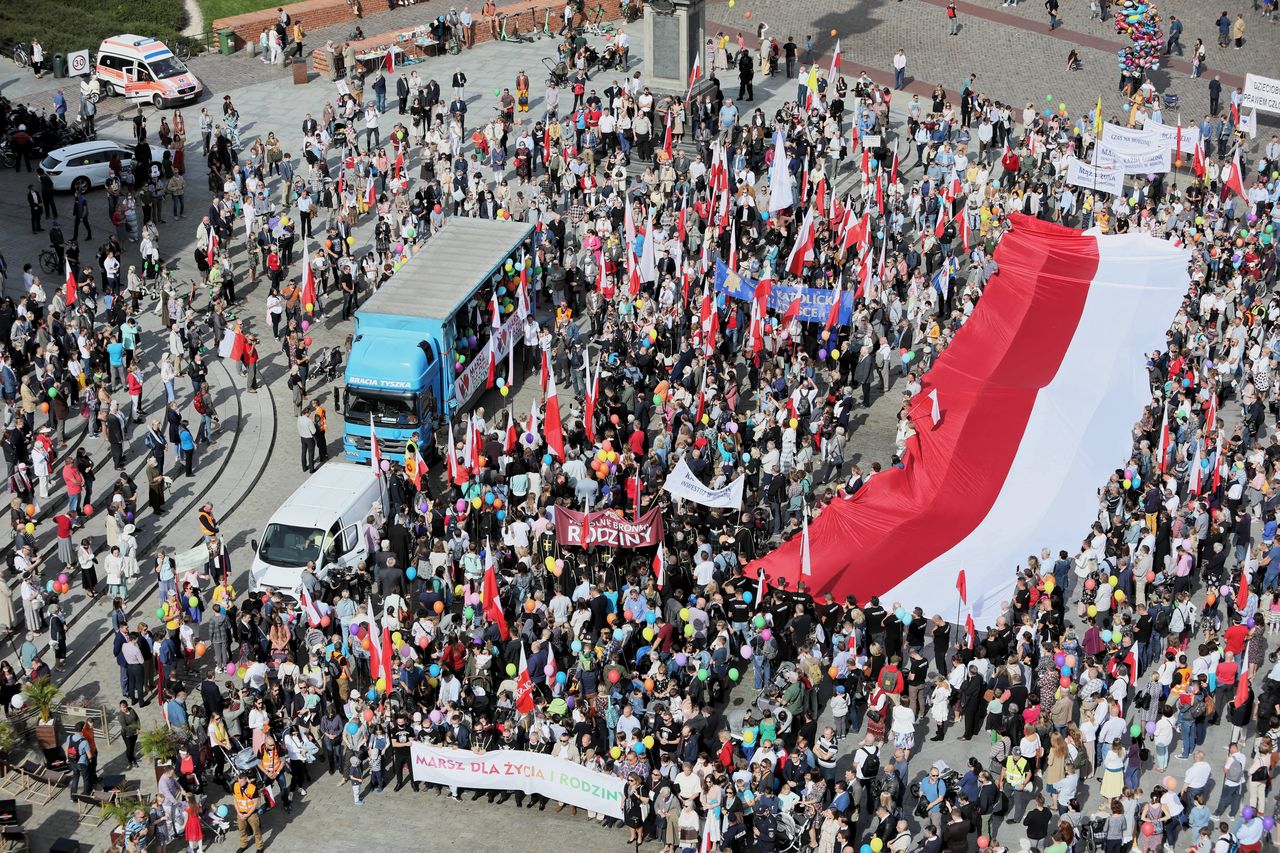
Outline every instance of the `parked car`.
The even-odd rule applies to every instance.
[[[131,167],[134,159],[132,149],[115,142],[104,140],[96,140],[69,145],[49,152],[39,165],[39,173],[49,175],[55,190],[70,191],[88,191],[91,187],[104,185],[111,173],[109,165],[113,154],[118,155],[122,167]],[[153,160],[157,162],[163,160],[164,150],[152,144],[151,148]]]

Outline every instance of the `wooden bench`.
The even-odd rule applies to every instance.
[[[525,34],[543,27],[548,10],[554,33],[562,25],[564,4],[552,4],[544,0],[519,0],[497,7],[497,17],[509,16],[518,32]],[[394,45],[405,51],[408,59],[413,61],[433,54],[424,50],[416,52],[406,49],[415,47],[412,38],[402,38],[413,35],[413,31],[395,30],[377,34],[352,43],[358,59],[362,56],[374,57],[386,53],[387,49]],[[330,57],[326,49],[318,48],[311,52],[311,67],[322,76],[331,77]],[[491,41],[492,35],[489,26],[476,11],[472,28],[475,44]],[[603,7],[605,20],[614,21],[621,19],[622,0],[599,0]],[[345,44],[335,44],[335,49],[341,51]],[[588,3],[589,11],[594,11],[596,5]],[[548,51],[553,52],[554,48],[549,44]],[[576,24],[585,23],[580,17]]]

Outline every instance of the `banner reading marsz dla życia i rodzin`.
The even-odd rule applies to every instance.
[[[520,750],[472,751],[413,743],[411,747],[413,781],[464,788],[541,794],[551,800],[582,808],[616,818],[623,815],[624,780],[551,755]]]
[[[558,507],[555,512],[556,541],[562,546],[592,547],[601,546],[628,548],[639,548],[655,546],[663,539],[664,523],[659,509],[655,508],[641,515],[638,519],[630,520],[612,511],[598,511],[585,513]]]

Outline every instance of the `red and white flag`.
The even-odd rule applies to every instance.
[[[1163,415],[1159,438],[1158,456],[1159,470],[1163,472],[1168,470],[1171,439],[1168,416],[1168,406],[1167,403],[1162,406]]]
[[[585,384],[585,396],[583,414],[584,430],[588,440],[593,446],[596,442],[595,419],[595,411],[598,398],[598,389],[601,353],[598,357],[595,375],[591,374],[589,357],[584,358]]]
[[[840,43],[838,38],[837,40],[827,78],[828,86],[833,88],[840,72],[841,58]]]
[[[309,245],[304,240],[304,253],[302,261],[302,276],[301,301],[304,312],[310,315],[314,314],[317,301],[317,292],[315,284],[314,275],[309,258]]]
[[[522,715],[526,715],[532,713],[535,707],[532,681],[528,666],[527,656],[522,642],[520,653],[520,662],[516,680],[515,703],[517,712]]]
[[[812,548],[810,539],[809,524],[809,512],[807,502],[803,508],[802,523],[801,559],[800,570],[803,576],[812,576]]]
[[[485,388],[490,389],[494,387],[496,375],[496,361],[498,349],[498,340],[502,325],[500,308],[495,290],[492,299],[491,334],[488,346],[489,350],[489,362]]]
[[[299,601],[311,627],[316,627],[320,624],[321,615],[305,585],[301,585],[299,593]]]
[[[686,99],[686,102],[690,100],[693,88],[697,81],[702,76],[701,59],[701,53],[700,51],[695,55],[695,59],[689,75]]]
[[[965,570],[963,568],[958,571],[956,582],[956,588],[962,603],[967,604],[967,579]]]
[[[375,476],[381,476],[382,472],[381,466],[382,458],[379,443],[376,434],[376,429],[372,413],[370,416],[370,458],[372,470]]]
[[[1201,492],[1202,479],[1201,474],[1201,446],[1202,442],[1197,441],[1192,460],[1190,462],[1188,491],[1190,495],[1194,495],[1198,496]]]
[[[664,587],[665,583],[666,559],[664,545],[660,542],[655,553],[652,563],[652,567],[655,577],[656,586],[660,589]]]
[[[972,573],[973,617],[985,627],[1001,615],[997,602],[1011,599],[1016,578],[1005,567],[1024,562],[1029,543],[1070,541],[1097,516],[1096,494],[1086,484],[1104,481],[1113,469],[1116,436],[1126,436],[1150,399],[1146,382],[1135,382],[1128,366],[1164,344],[1169,320],[1180,309],[1188,284],[1185,252],[1160,239],[1138,233],[1115,235],[1086,234],[1019,214],[1011,214],[1012,230],[1003,235],[998,253],[1000,268],[960,334],[929,370],[929,384],[948,405],[938,426],[918,430],[907,439],[902,467],[870,480],[852,501],[833,501],[809,524],[812,576],[806,585],[834,595],[909,601],[929,612],[945,613],[956,605],[955,592],[939,578],[955,578],[959,566]],[[784,577],[794,586],[801,578],[801,537],[796,537],[744,568],[746,578],[763,569],[771,582]]]
[[[482,610],[488,620],[495,623],[498,627],[501,638],[506,641],[510,636],[500,598],[492,549],[486,541],[485,556],[485,570],[482,582],[481,596]]]
[[[801,223],[785,266],[786,271],[796,276],[800,276],[803,272],[804,264],[812,257],[815,240],[814,229],[814,212],[810,207]]]
[[[561,461],[565,460],[565,450],[561,415],[553,370],[547,362],[547,392],[545,401],[544,424],[544,433],[547,445],[551,452]]]
[[[1230,169],[1223,181],[1224,186],[1230,189],[1243,199],[1248,200],[1245,188],[1243,182],[1243,172],[1241,166],[1240,152],[1238,148],[1232,162],[1229,167],[1223,167]]]
[[[65,279],[64,298],[65,306],[69,308],[74,305],[78,297],[77,290],[78,290],[76,278],[73,274],[69,261],[64,259],[65,269]]]

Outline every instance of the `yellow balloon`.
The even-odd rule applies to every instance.
[[[386,685],[386,681],[384,677],[381,677],[377,679],[375,686],[378,691],[381,692],[385,691]]]
[[[878,837],[873,837],[870,842],[870,845],[874,853],[879,853],[883,848],[883,841]]]
[[[1111,575],[1108,579],[1109,584],[1113,587],[1118,586],[1118,579],[1116,575]]]
[[[472,507],[478,509],[482,503],[482,499],[479,497],[474,497],[471,502]]]
[[[1118,603],[1122,603],[1126,600],[1126,596],[1123,590],[1117,590],[1114,594],[1114,598]]]
[[[1090,604],[1087,609],[1087,615],[1091,618],[1096,616],[1098,611],[1096,605]]]

